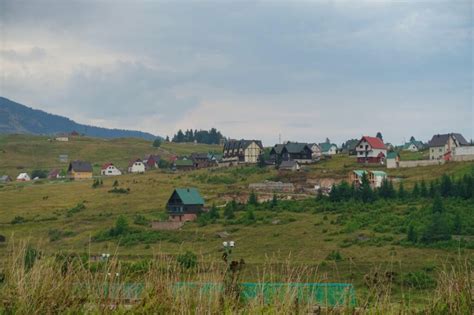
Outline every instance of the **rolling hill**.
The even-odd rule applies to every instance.
[[[39,110],[34,109],[0,96],[0,134],[21,134],[50,135],[60,133],[67,133],[75,131],[90,137],[109,138],[118,138],[127,137],[140,138],[148,140],[156,139],[155,135],[148,133],[139,131],[116,129],[111,129],[80,124],[68,118],[52,114]]]

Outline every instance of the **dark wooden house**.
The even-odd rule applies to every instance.
[[[167,209],[169,216],[169,221],[175,221],[179,222],[192,221],[196,220],[198,215],[203,211],[204,203],[203,199],[196,188],[178,188],[174,190],[167,203]]]
[[[310,147],[305,143],[287,143],[283,148],[281,151],[281,155],[282,161],[293,161],[291,160],[300,161],[311,161],[312,159],[312,151]]]

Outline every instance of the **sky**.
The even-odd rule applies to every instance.
[[[215,126],[230,138],[260,139],[269,146],[281,140],[321,142],[327,138],[336,143],[381,131],[386,141],[399,144],[413,136],[426,141],[435,133],[460,132],[468,139],[474,138],[473,81],[473,2],[460,0],[448,1],[216,1],[138,1],[126,0],[42,1],[0,0],[0,95],[31,107],[66,116],[79,122],[106,127],[140,130],[163,136],[172,135],[179,129],[208,129]]]

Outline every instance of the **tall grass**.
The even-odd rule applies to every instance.
[[[132,267],[129,263],[117,259],[117,255],[113,255],[106,261],[92,262],[88,256],[82,257],[75,255],[47,255],[35,250],[25,243],[17,244],[11,243],[8,254],[0,268],[0,314],[49,314],[78,313],[105,314],[109,313],[202,314],[228,314],[232,313],[253,314],[259,313],[274,314],[305,314],[309,313],[332,314],[472,314],[472,262],[467,259],[445,265],[438,274],[436,289],[432,291],[429,301],[426,305],[414,307],[408,303],[391,301],[392,282],[386,273],[379,272],[384,275],[384,280],[367,279],[369,290],[366,300],[359,301],[355,307],[348,304],[334,308],[318,305],[313,301],[301,299],[296,290],[289,286],[273,299],[258,298],[245,300],[234,295],[226,295],[220,286],[203,287],[198,284],[213,283],[223,284],[227,266],[221,262],[212,262],[200,263],[194,268],[187,269],[172,257],[158,254],[153,259]],[[327,276],[319,273],[317,268],[301,266],[294,267],[289,259],[285,264],[277,264],[268,263],[258,269],[255,277],[258,284],[277,282],[289,284],[304,282],[311,278],[323,282]],[[176,284],[193,282],[197,286],[181,286]]]

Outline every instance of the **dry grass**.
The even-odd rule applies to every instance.
[[[107,262],[94,263],[69,256],[63,257],[38,253],[35,259],[31,259],[31,248],[23,242],[19,244],[12,243],[8,251],[9,255],[3,265],[3,278],[0,284],[0,314],[42,314],[85,313],[96,314],[119,313],[196,314],[253,314],[257,313],[278,314],[314,313],[322,314],[469,314],[472,309],[471,293],[472,289],[472,266],[469,260],[459,258],[456,264],[446,265],[438,274],[436,290],[429,292],[428,303],[422,307],[392,301],[392,281],[381,281],[373,285],[364,300],[360,298],[356,306],[343,305],[336,308],[299,299],[296,291],[289,289],[282,291],[278,298],[267,300],[261,298],[249,299],[237,299],[216,288],[206,290],[189,287],[181,287],[176,284],[185,282],[202,283],[223,283],[225,275],[225,264],[217,262],[200,263],[196,268],[185,270],[174,259],[157,253],[139,272],[129,270],[114,254]],[[278,282],[290,283],[301,282],[311,279],[322,281],[318,269],[292,266],[289,260],[277,269],[271,264],[263,266],[258,272],[257,283]]]

